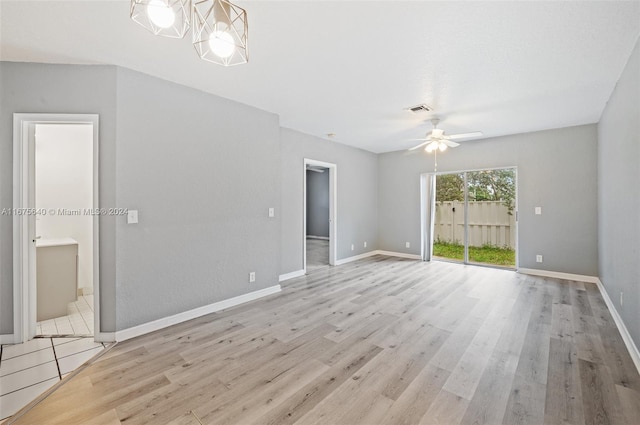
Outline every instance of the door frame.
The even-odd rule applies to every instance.
[[[467,180],[466,173],[481,171],[489,171],[510,169],[514,169],[515,179],[515,198],[514,202],[515,224],[515,235],[514,239],[515,249],[515,270],[519,270],[519,209],[518,205],[519,199],[519,189],[518,166],[504,166],[498,167],[448,171],[441,171],[421,174],[421,198],[420,202],[421,214],[421,237],[422,251],[429,248],[425,245],[430,242],[432,250],[433,242],[433,232],[431,232],[431,241],[425,241],[425,234],[427,203],[429,200],[424,196],[422,188],[428,175],[436,176],[450,174],[464,174],[464,187],[465,207],[464,218],[465,222],[464,233],[464,259],[460,264],[484,267],[493,267],[488,265],[473,263],[468,262],[468,233],[467,221],[468,201]]]
[[[307,253],[306,244],[307,222],[307,166],[317,166],[329,169],[329,265],[336,266],[337,244],[337,164],[320,161],[312,159],[304,158],[303,165],[303,232],[302,236],[303,256],[303,271],[306,275],[307,269]]]
[[[27,211],[28,208],[35,209],[35,126],[39,124],[72,124],[93,126],[93,211],[99,210],[99,114],[49,114],[13,113],[13,211]],[[14,343],[24,343],[36,335],[36,309],[35,254],[35,214],[13,214],[13,286],[14,330],[13,337]],[[94,339],[101,340],[100,329],[99,240],[99,214],[93,215],[93,279],[94,301]]]

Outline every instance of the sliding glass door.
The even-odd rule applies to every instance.
[[[435,210],[433,228],[433,258],[472,264],[487,265],[501,267],[516,268],[516,168],[471,171],[456,173],[440,174],[436,176]]]

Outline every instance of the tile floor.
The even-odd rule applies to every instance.
[[[12,415],[105,348],[104,344],[94,342],[93,337],[94,320],[93,311],[93,295],[81,295],[76,302],[69,303],[66,316],[36,323],[36,338],[23,344],[0,346],[0,422]]]
[[[67,310],[68,315],[61,317],[36,323],[36,335],[46,336],[63,335],[92,336],[94,327],[93,304],[93,295],[81,295],[76,302],[69,303]]]
[[[105,344],[94,342],[93,338],[74,338],[36,338],[23,344],[0,346],[0,421],[12,415],[88,360],[105,349]]]

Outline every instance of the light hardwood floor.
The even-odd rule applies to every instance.
[[[429,263],[377,256],[341,266],[319,269],[302,278],[286,282],[280,294],[121,343],[77,375],[17,421],[21,424],[278,424],[637,424],[640,420],[640,378],[598,290],[595,285],[520,275],[509,271],[438,262]]]
[[[306,264],[307,268],[307,272],[311,272],[316,269],[321,267],[325,267],[329,265],[329,240],[313,239],[306,239],[307,260]]]

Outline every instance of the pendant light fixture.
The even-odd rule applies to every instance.
[[[198,55],[204,60],[227,66],[248,63],[248,27],[246,11],[227,0],[131,0],[131,11],[130,16],[132,20],[156,35],[174,38],[183,38],[193,23],[192,40]]]
[[[131,0],[131,19],[149,31],[156,35],[173,38],[183,38],[190,28],[191,10],[191,0]]]
[[[226,0],[194,0],[193,12],[194,25],[193,32],[193,43],[199,56],[203,59],[226,66],[241,64],[248,62],[247,42],[248,30],[246,11]]]

